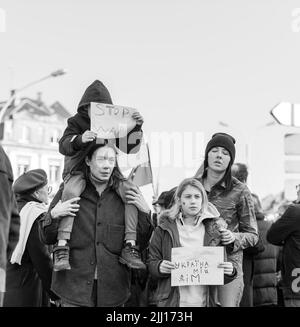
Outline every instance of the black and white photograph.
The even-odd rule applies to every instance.
[[[52,313],[66,307],[103,308],[101,322],[114,327],[122,323],[132,326],[171,325],[175,323],[190,325],[196,321],[195,308],[215,307],[216,312],[222,308],[257,308],[274,312],[287,307],[300,307],[300,91],[300,1],[292,0],[84,0],[0,0],[0,314],[9,308],[48,308]]]

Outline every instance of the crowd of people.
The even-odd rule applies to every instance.
[[[77,113],[68,120],[68,125],[59,143],[59,152],[65,156],[63,182],[49,205],[49,188],[46,171],[39,169],[33,169],[18,177],[14,183],[10,161],[0,146],[0,305],[7,307],[50,306],[73,307],[113,307],[140,306],[163,307],[205,307],[300,306],[300,203],[293,203],[274,224],[266,220],[258,196],[250,192],[247,184],[248,171],[245,165],[235,162],[235,139],[230,134],[215,133],[206,145],[204,160],[195,176],[185,179],[171,190],[163,192],[155,199],[151,210],[138,187],[123,176],[118,165],[118,152],[137,153],[141,146],[143,118],[138,111],[131,116],[137,125],[124,137],[111,140],[100,139],[90,129],[90,102],[113,104],[110,94],[102,82],[96,80],[86,89],[78,106]],[[171,286],[171,272],[176,267],[172,259],[172,248],[196,249],[204,246],[217,246],[223,248],[224,260],[217,265],[224,273],[224,285],[195,285]]]

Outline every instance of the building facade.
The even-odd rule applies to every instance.
[[[62,180],[63,162],[63,156],[59,153],[58,146],[58,142],[67,124],[67,120],[71,115],[59,102],[55,102],[52,106],[46,106],[39,95],[37,100],[27,98],[23,98],[9,107],[4,117],[4,122],[1,126],[1,144],[8,155],[10,159],[15,179],[25,172],[32,169],[41,168],[47,172],[49,183],[55,192]],[[0,109],[5,105],[2,102]]]

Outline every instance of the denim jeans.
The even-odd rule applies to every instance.
[[[68,175],[64,182],[64,188],[62,194],[62,202],[64,202],[71,199],[75,197],[80,197],[81,194],[84,190],[86,186],[86,182],[83,173],[79,173],[75,175]],[[70,240],[72,230],[73,226],[74,218],[73,216],[65,216],[59,221],[58,235],[57,239],[60,240]]]
[[[218,286],[218,297],[222,307],[239,307],[240,303],[243,293],[244,285],[243,276],[239,276],[231,282],[227,284],[220,286]]]
[[[124,204],[125,208],[125,240],[135,240],[136,242],[137,237],[138,211],[136,207],[131,204],[127,204],[126,197],[126,191],[130,189],[130,184],[126,181],[122,181],[124,182],[120,182],[118,189],[116,190],[118,194],[121,198]],[[65,178],[64,187],[62,195],[62,202],[69,200],[75,197],[79,197],[85,189],[86,185],[86,181],[83,173],[79,172],[73,175],[69,175]],[[66,216],[61,219],[59,224],[57,240],[70,240],[73,226],[74,218],[73,216]]]
[[[121,198],[124,204],[125,208],[125,240],[132,240],[136,241],[137,239],[137,233],[138,215],[138,211],[136,207],[132,204],[128,204],[126,198],[126,191],[131,189],[130,184],[126,181],[121,181],[118,188],[116,191]]]

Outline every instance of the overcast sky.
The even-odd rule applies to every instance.
[[[0,2],[0,7],[6,12],[6,32],[0,34],[0,99],[8,99],[10,88],[18,88],[59,68],[66,68],[69,74],[55,79],[50,79],[25,91],[23,95],[34,97],[39,90],[48,104],[58,100],[73,114],[81,96],[87,86],[96,79],[100,79],[109,88],[114,103],[137,108],[145,118],[144,134],[161,133],[203,133],[206,142],[214,132],[222,130],[233,134],[237,140],[237,161],[246,161],[245,143],[249,143],[249,164],[252,175],[251,188],[262,196],[280,191],[283,179],[276,180],[276,176],[281,173],[262,155],[275,151],[279,147],[272,140],[279,132],[279,126],[261,127],[273,120],[268,111],[280,101],[300,102],[299,84],[300,68],[299,62],[300,54],[300,25],[292,15],[295,8],[300,7],[299,1],[265,0],[246,1],[236,0],[97,0],[63,0],[25,1],[5,0]],[[174,186],[194,169],[174,168],[171,164],[160,169],[161,190]],[[228,128],[218,125],[219,120],[229,124]],[[266,175],[270,176],[267,184],[261,181]]]

